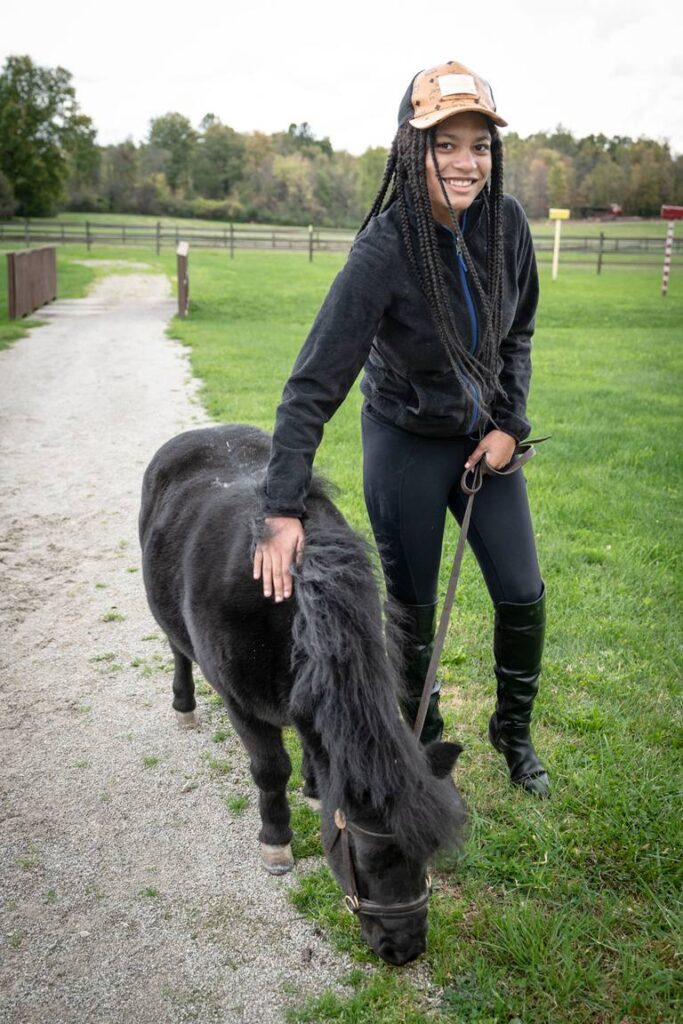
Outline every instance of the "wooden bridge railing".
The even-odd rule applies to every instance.
[[[56,298],[57,292],[56,247],[47,247],[7,253],[8,291],[8,309],[9,319],[16,319],[22,317]]]
[[[189,250],[189,244],[186,242],[179,243],[176,251],[177,259],[178,304],[178,316],[184,318],[188,312],[189,304],[189,272],[188,268]]]

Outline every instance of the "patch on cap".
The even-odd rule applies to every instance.
[[[478,95],[478,90],[472,75],[464,74],[447,74],[438,77],[438,82],[442,98],[443,97],[460,94]]]

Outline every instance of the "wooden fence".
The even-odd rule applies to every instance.
[[[189,245],[187,242],[180,242],[176,250],[177,260],[178,305],[178,314],[182,319],[187,315],[189,304],[189,274],[188,267]]]
[[[52,246],[7,253],[8,293],[8,305],[9,319],[16,319],[22,317],[56,298],[57,292],[56,247]]]
[[[176,249],[181,240],[186,240],[195,248],[222,248],[233,258],[237,250],[307,252],[310,261],[317,252],[347,252],[354,238],[354,232],[346,230],[226,224],[214,228],[193,226],[187,222],[165,227],[159,220],[156,225],[111,223],[86,221],[71,223],[59,221],[17,221],[0,223],[0,243],[22,243],[28,247],[36,243],[83,244],[89,249],[94,245],[126,246],[154,248],[158,254],[170,246]],[[613,235],[603,232],[598,235],[563,235],[561,248],[563,264],[594,265],[598,273],[607,265],[661,266],[664,254],[665,237],[645,237]],[[534,244],[539,264],[552,259],[553,235],[534,231]],[[683,238],[673,238],[673,265],[683,265]]]
[[[311,256],[314,251],[348,251],[354,236],[353,231],[315,228],[291,228],[228,224],[216,228],[198,227],[182,223],[171,226],[140,224],[128,224],[87,221],[75,223],[43,220],[36,222],[0,222],[0,243],[22,243],[27,247],[35,243],[50,242],[54,244],[82,244],[89,250],[95,245],[123,246],[154,248],[158,254],[170,246],[176,249],[181,240],[188,240],[194,248],[225,248],[233,258],[237,249],[303,251]]]

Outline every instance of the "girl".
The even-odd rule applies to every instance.
[[[388,593],[404,607],[405,684],[401,710],[410,724],[414,721],[433,645],[438,576],[446,509],[460,521],[466,504],[458,483],[463,472],[484,457],[493,469],[505,466],[530,430],[525,411],[530,377],[530,346],[538,298],[538,279],[529,227],[519,202],[503,192],[503,146],[496,126],[504,126],[488,83],[464,65],[452,61],[416,74],[400,105],[398,127],[379,192],[354,242],[347,262],[333,283],[294,366],[278,410],[261,505],[269,533],[256,549],[253,577],[263,580],[264,595],[280,601],[292,595],[291,565],[303,555],[305,505],[314,457],[325,427],[362,369],[364,489],[368,512],[381,557]],[[490,742],[506,757],[512,782],[542,798],[549,794],[548,776],[533,747],[529,733],[532,705],[538,689],[545,620],[545,598],[522,471],[506,476],[487,476],[474,504],[469,539],[494,605],[494,653],[498,703],[489,723]],[[436,683],[421,738],[424,743],[440,737],[443,726]]]

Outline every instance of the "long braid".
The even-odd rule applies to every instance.
[[[370,221],[380,213],[383,207],[384,199],[390,183],[395,173],[397,161],[397,144],[395,139],[388,156],[381,184],[379,190],[367,215],[359,229],[358,234],[365,228]],[[393,198],[393,193],[386,205],[390,205]]]
[[[487,253],[492,262],[491,278],[492,283],[490,291],[494,310],[494,330],[492,339],[495,343],[495,351],[498,361],[502,364],[499,353],[502,336],[502,319],[504,264],[504,160],[502,139],[495,127],[492,133],[492,170],[490,186],[490,214],[488,220],[488,236]]]

